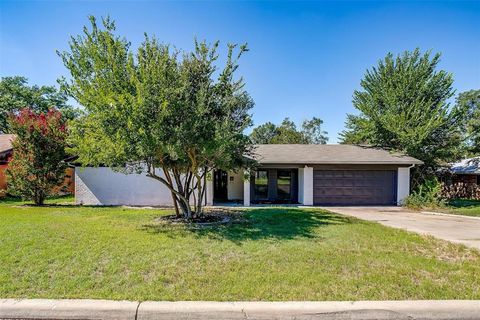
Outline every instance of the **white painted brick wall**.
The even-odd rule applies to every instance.
[[[309,167],[305,166],[303,170],[303,204],[306,205],[313,205],[313,167]]]
[[[76,185],[75,196],[75,201],[77,204],[92,205],[121,205],[144,206],[173,206],[170,190],[160,182],[148,177],[144,174],[124,174],[120,172],[116,172],[109,168],[105,167],[91,167],[81,168],[77,167],[75,170],[75,181]],[[207,197],[209,197],[208,189],[207,191]],[[211,182],[206,185],[211,186]]]
[[[402,205],[405,199],[410,193],[410,168],[406,167],[399,167],[398,169],[397,180],[397,205]]]

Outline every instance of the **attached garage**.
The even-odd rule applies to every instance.
[[[394,205],[397,201],[397,171],[391,170],[314,170],[313,179],[313,201],[315,205]]]
[[[341,145],[302,145],[287,144],[283,145],[257,145],[255,158],[259,165],[257,171],[274,169],[279,170],[291,169],[297,171],[298,183],[298,189],[297,203],[305,205],[346,206],[376,205],[380,206],[401,205],[410,192],[410,170],[416,165],[422,165],[421,161],[403,154],[366,146]],[[248,205],[258,197],[257,189],[249,187],[244,193],[244,205]],[[250,184],[258,184],[255,179],[251,179]],[[277,185],[272,186],[278,189]]]

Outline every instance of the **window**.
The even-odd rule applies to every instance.
[[[264,200],[268,199],[268,171],[266,170],[257,170],[255,174],[255,183],[254,187],[255,197],[256,200]]]
[[[291,198],[291,173],[293,173],[289,170],[278,170],[277,187],[277,196],[279,200],[290,200]]]

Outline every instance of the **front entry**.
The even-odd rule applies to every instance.
[[[214,173],[213,177],[214,191],[213,195],[214,197],[214,201],[227,201],[228,199],[228,174],[226,171],[220,170],[215,170]]]

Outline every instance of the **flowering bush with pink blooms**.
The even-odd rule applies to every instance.
[[[53,188],[63,181],[67,164],[65,162],[66,155],[65,151],[66,145],[67,131],[66,122],[61,112],[53,108],[45,113],[37,113],[28,108],[24,108],[17,113],[10,115],[9,122],[13,132],[17,136],[13,142],[13,157],[9,164],[7,171],[8,191],[25,199],[31,200],[37,205],[42,205],[46,197],[51,193]]]

